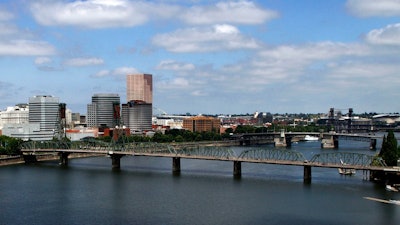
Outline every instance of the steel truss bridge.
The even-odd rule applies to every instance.
[[[233,172],[235,176],[241,176],[241,163],[256,163],[301,166],[304,166],[304,181],[307,182],[311,181],[311,167],[336,168],[341,168],[371,171],[380,171],[400,173],[400,169],[396,169],[386,166],[383,160],[379,157],[364,154],[344,152],[330,152],[313,155],[311,159],[307,159],[299,152],[283,149],[270,149],[250,148],[238,154],[229,147],[224,147],[193,145],[173,145],[149,142],[143,143],[110,143],[98,141],[85,141],[67,142],[49,141],[41,142],[29,141],[21,144],[21,150],[26,162],[32,161],[36,161],[35,156],[45,153],[57,153],[60,158],[60,164],[67,165],[69,154],[74,153],[96,154],[109,155],[112,160],[112,164],[113,168],[120,168],[120,158],[126,155],[135,156],[162,157],[172,158],[172,166],[173,172],[180,172],[180,159],[194,159],[207,160],[232,161],[234,164]]]

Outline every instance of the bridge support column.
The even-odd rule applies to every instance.
[[[37,161],[36,155],[28,155],[24,154],[23,156],[25,163],[25,164],[36,163]]]
[[[377,139],[372,139],[371,137],[370,142],[370,150],[376,150]]]
[[[61,152],[59,153],[60,161],[60,165],[64,166],[68,166],[68,157],[70,153],[66,152]]]
[[[123,156],[124,155],[115,154],[111,154],[113,153],[109,154],[111,158],[112,162],[112,169],[118,169],[116,170],[120,169],[120,160]]]
[[[234,162],[233,167],[233,173],[234,177],[241,177],[241,162],[239,161],[234,161],[233,164]]]
[[[174,174],[180,174],[181,169],[180,162],[180,157],[173,157],[172,160],[172,169]]]
[[[336,148],[335,149],[339,147],[339,144],[338,137],[333,135],[330,135],[330,136],[326,138],[324,137],[321,142],[321,148],[326,149],[332,149]]]
[[[304,178],[303,176],[304,183],[308,184],[311,183],[312,176],[311,173],[312,169],[311,169],[312,167],[307,165],[305,166],[304,167]]]

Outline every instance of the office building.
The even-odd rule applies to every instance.
[[[23,140],[50,140],[55,137],[59,137],[58,134],[60,133],[62,117],[61,108],[65,108],[65,104],[59,104],[59,98],[48,95],[40,95],[29,98],[29,102],[28,123],[9,123],[4,125],[3,130],[3,134],[9,136],[19,138]]]
[[[187,118],[183,119],[183,128],[190,131],[195,132],[219,132],[220,128],[220,123],[221,125],[220,119],[212,117],[198,116],[194,116],[196,117]]]
[[[131,101],[132,100],[138,100],[143,101],[147,103],[152,103],[153,92],[152,75],[150,74],[136,74],[132,75],[127,75],[126,79],[127,85],[127,102]]]
[[[145,101],[131,101],[126,104],[122,105],[123,122],[124,126],[125,126],[130,129],[132,133],[139,132],[149,131],[152,130],[152,104],[144,102]]]
[[[127,104],[122,105],[122,116],[123,124],[131,130],[131,132],[140,132],[152,130],[152,94],[153,90],[152,79],[152,74],[134,74],[132,75],[127,75],[126,81],[127,83]]]
[[[120,115],[120,96],[117,94],[96,94],[92,96],[92,103],[87,105],[87,127],[114,127],[119,125]]]

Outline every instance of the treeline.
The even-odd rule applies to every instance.
[[[397,166],[397,162],[400,158],[400,148],[397,144],[397,140],[395,136],[393,131],[389,131],[387,136],[384,136],[381,150],[379,154],[388,166]]]
[[[20,145],[23,141],[20,139],[15,138],[2,135],[0,137],[0,155],[16,155],[20,154]]]

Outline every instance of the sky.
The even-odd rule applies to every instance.
[[[256,1],[166,0],[144,1],[114,0],[2,0],[0,4],[0,110],[19,103],[27,103],[30,97],[37,95],[51,95],[57,97],[74,112],[86,114],[86,108],[95,93],[118,93],[122,103],[126,102],[126,74],[145,73],[153,75],[153,105],[157,111],[173,114],[189,113],[194,114],[242,114],[258,112],[285,113],[326,113],[332,108],[346,110],[353,107],[354,113],[374,112],[381,113],[400,112],[400,0],[262,0]]]

